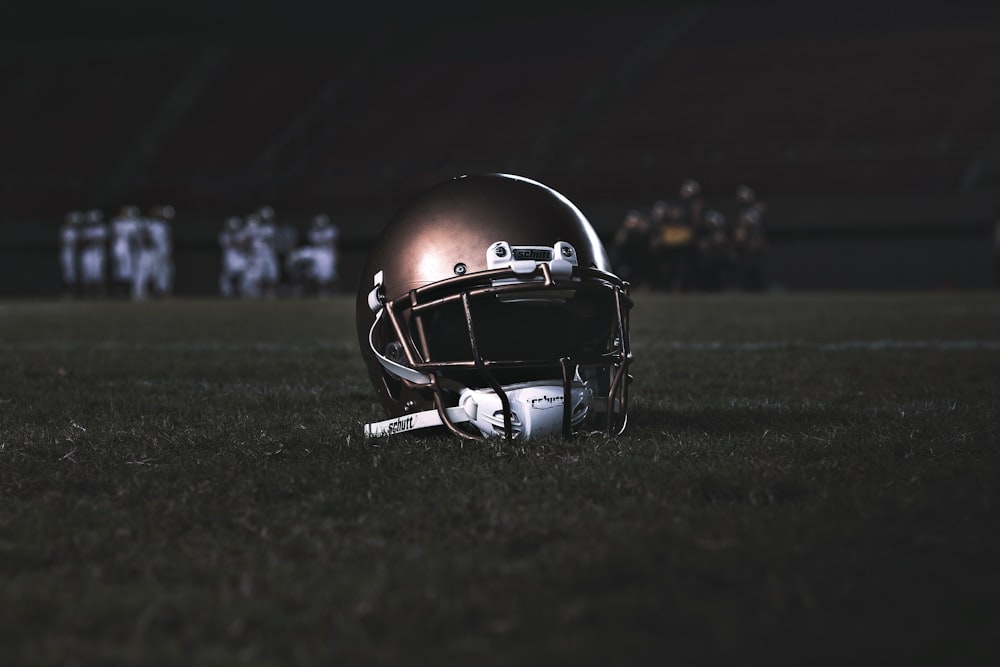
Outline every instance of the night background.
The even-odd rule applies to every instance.
[[[778,665],[990,667],[1000,664],[1000,298],[1000,3],[754,2],[335,2],[99,0],[0,4],[0,666],[351,665]],[[736,191],[750,185],[762,206],[762,262],[727,265],[762,279],[692,290],[632,282],[627,430],[473,443],[434,433],[365,438],[363,426],[386,418],[361,356],[354,297],[363,262],[383,225],[420,190],[468,172],[511,172],[540,181],[572,199],[611,246],[629,211],[676,198],[685,179],[698,181],[706,206],[731,221],[750,218]],[[302,234],[323,213],[339,228],[340,282],[330,294],[258,289],[220,298],[221,230],[268,207]],[[126,205],[143,213],[132,292],[64,289],[61,243],[68,211],[99,211],[108,222]],[[144,291],[155,215],[173,206],[173,289]],[[538,322],[509,318],[502,330],[560,345]],[[101,244],[79,238],[81,274]]]
[[[280,220],[300,225],[323,211],[341,228],[344,288],[350,292],[367,246],[392,213],[420,189],[464,172],[509,171],[540,180],[576,201],[607,241],[628,210],[674,194],[683,178],[697,179],[708,204],[730,215],[736,186],[747,183],[767,205],[767,282],[775,289],[979,289],[993,285],[992,228],[1000,210],[1000,11],[994,3],[922,3],[904,10],[894,4],[653,2],[365,3],[225,2],[124,3],[112,0],[88,3],[23,3],[0,9],[4,39],[0,59],[4,90],[0,130],[0,295],[43,296],[58,294],[57,230],[68,210],[98,208],[109,218],[122,204],[175,206],[176,295],[214,294],[219,255],[216,237],[224,218],[270,204]]]

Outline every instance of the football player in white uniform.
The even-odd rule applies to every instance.
[[[174,275],[172,223],[175,217],[175,209],[168,204],[152,208],[152,215],[150,220],[156,255],[156,266],[153,281],[153,286],[157,295],[162,297],[169,296],[172,292]]]
[[[276,226],[272,223],[266,223],[258,211],[247,215],[244,233],[248,254],[243,284],[241,290],[243,296],[251,298],[270,297],[276,296],[276,290],[279,274],[275,244]]]
[[[81,211],[75,210],[67,213],[63,224],[60,229],[60,265],[65,297],[75,297],[79,291],[77,257],[78,240],[84,220],[84,215]]]
[[[331,223],[329,217],[325,214],[319,214],[313,217],[308,236],[309,245],[314,249],[313,254],[314,262],[313,275],[319,296],[328,296],[335,287],[338,279],[338,252],[339,228]]]
[[[328,296],[337,281],[337,240],[339,236],[339,229],[330,223],[329,217],[323,213],[314,216],[306,235],[307,243],[297,248],[289,254],[286,260],[286,267],[293,283],[293,292],[296,296],[304,294],[315,294],[319,296]]]
[[[112,290],[116,296],[126,296],[130,293],[135,267],[135,254],[136,244],[135,237],[138,232],[140,221],[140,213],[137,207],[130,205],[122,206],[117,216],[113,218],[110,224],[112,270],[111,271]]]
[[[245,251],[245,262],[239,286],[241,297],[255,299],[261,297],[266,249],[260,228],[261,224],[260,216],[256,213],[251,213],[246,216],[245,223],[240,235],[240,242]]]
[[[134,267],[131,295],[134,300],[143,300],[148,298],[153,278],[157,272],[158,255],[152,227],[152,218],[142,217],[139,222],[136,232],[133,237]]]
[[[172,290],[173,280],[172,235],[170,224],[174,217],[173,206],[158,206],[150,209],[150,216],[141,220],[136,236],[136,261],[132,284],[132,298],[136,300],[146,299],[150,294],[160,297],[170,296]]]
[[[221,251],[221,269],[219,281],[219,292],[222,297],[229,298],[236,296],[242,283],[242,277],[247,265],[247,259],[244,246],[243,223],[240,217],[232,216],[226,219],[224,226],[218,237],[219,244]]]
[[[86,212],[86,219],[79,235],[80,251],[79,255],[80,281],[85,295],[91,297],[103,296],[105,292],[107,249],[106,251],[107,229],[103,221],[103,213],[97,209],[92,209]]]
[[[254,229],[252,248],[260,274],[260,282],[264,296],[275,297],[280,277],[280,269],[277,250],[277,228],[274,209],[269,206],[261,206],[257,212],[260,223]]]

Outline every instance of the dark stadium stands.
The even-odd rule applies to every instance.
[[[995,26],[969,26],[936,30],[929,24],[903,32],[889,30],[853,36],[846,33],[816,35],[797,33],[790,24],[780,31],[780,16],[772,17],[770,27],[784,37],[761,39],[751,31],[740,33],[721,16],[715,14],[677,42],[662,59],[636,76],[629,94],[614,101],[589,128],[592,141],[570,160],[585,162],[587,182],[618,184],[639,165],[673,183],[686,174],[697,174],[706,184],[729,188],[741,179],[756,183],[769,192],[899,192],[955,189],[960,185],[963,171],[996,131],[993,121],[1000,106],[994,81],[1000,58],[995,47],[998,31]],[[730,35],[729,40],[718,41],[715,29]]]
[[[302,109],[315,98],[343,64],[329,54],[295,53],[252,50],[239,53],[229,61],[200,99],[197,112],[187,116],[173,129],[154,163],[150,179],[169,178],[176,173],[207,173],[244,168],[255,160]]]
[[[30,210],[54,194],[64,202],[75,201],[77,206],[99,205],[99,198],[120,159],[138,141],[186,66],[191,55],[186,49],[154,45],[135,48],[125,58],[120,50],[104,45],[61,44],[57,49],[41,48],[42,53],[8,52],[1,58],[7,103],[0,105],[0,150],[4,156],[0,178],[9,210]]]
[[[589,90],[615,67],[622,51],[626,50],[634,16],[616,14],[613,21],[582,20],[570,25],[561,17],[542,18],[526,31],[513,22],[459,28],[446,24],[396,42],[397,57],[371,85],[365,109],[345,120],[345,129],[337,133],[328,150],[316,162],[314,173],[300,184],[298,192],[304,196],[350,197],[380,195],[454,174],[456,170],[527,169],[554,130],[581,111]]]
[[[487,14],[420,22],[389,14],[364,31],[350,30],[295,45],[254,41],[217,44],[214,64],[204,62],[211,39],[156,46],[81,42],[46,56],[9,46],[0,57],[11,100],[0,112],[0,187],[10,212],[87,205],[115,206],[124,199],[169,201],[188,209],[215,212],[266,200],[302,210],[396,198],[457,171],[517,169],[589,198],[622,200],[652,193],[694,175],[710,190],[729,192],[739,182],[751,182],[765,192],[826,195],[957,191],[996,137],[1000,90],[994,83],[1000,70],[1000,10],[986,6],[967,12],[820,9],[807,15],[791,5],[654,4],[636,3],[611,11],[589,5],[577,12],[539,12],[532,16]]]
[[[6,22],[7,38],[0,46],[0,73],[6,86],[0,116],[0,267],[47,266],[43,291],[52,288],[57,227],[67,210],[98,207],[108,216],[124,204],[173,204],[177,210],[177,248],[211,272],[216,260],[215,232],[223,217],[269,203],[286,219],[301,221],[322,210],[342,225],[347,274],[389,211],[431,183],[465,172],[508,170],[548,182],[580,204],[606,236],[626,209],[674,194],[683,178],[697,178],[706,196],[728,207],[737,184],[751,184],[768,203],[768,237],[786,244],[772,247],[772,265],[803,284],[822,285],[827,273],[806,280],[801,267],[823,265],[802,248],[826,249],[834,236],[851,248],[856,238],[909,233],[920,248],[936,248],[945,236],[962,248],[985,249],[1000,203],[1000,3],[917,3],[908,9],[877,3],[747,3],[628,0],[572,3],[413,3],[370,7],[349,19],[334,4],[287,10],[277,1],[263,0],[235,16],[244,3],[205,7],[185,0],[160,7],[160,23],[122,0],[110,0],[64,14],[63,34],[50,33],[45,8],[38,8],[36,33],[17,35],[17,23]],[[921,276],[920,284],[985,284],[980,265],[955,252],[948,267],[971,267],[970,278]],[[146,27],[135,32],[114,21],[125,12]],[[178,270],[183,282],[209,284],[189,270]],[[893,286],[919,282],[904,275]]]

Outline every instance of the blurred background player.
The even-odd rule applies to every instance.
[[[136,238],[140,222],[140,211],[136,206],[126,205],[121,207],[118,214],[110,221],[111,277],[111,291],[114,296],[126,297],[130,294],[135,270]]]
[[[84,296],[91,297],[103,297],[106,292],[107,228],[103,221],[103,213],[97,209],[92,209],[86,212],[85,221],[78,236],[79,254],[80,283]]]
[[[243,223],[239,216],[232,216],[227,218],[219,235],[218,240],[221,251],[221,269],[219,281],[219,291],[221,296],[225,298],[232,298],[239,293],[247,263],[247,259],[244,246]]]
[[[690,210],[690,206],[686,207],[680,203],[661,200],[653,205],[653,223],[654,283],[655,288],[671,291],[683,291],[690,287],[693,268],[694,230],[689,217],[685,212]]]
[[[84,221],[84,215],[82,211],[75,210],[67,213],[63,224],[60,229],[60,264],[64,293],[65,297],[71,298],[79,295],[78,270],[78,241],[82,225]]]
[[[338,270],[339,258],[339,226],[331,224],[328,214],[319,214],[314,216],[307,234],[308,243],[313,249],[314,264],[313,275],[316,285],[318,296],[328,296],[335,289],[339,276]]]
[[[143,300],[150,296],[165,297],[171,295],[173,279],[172,236],[171,222],[175,216],[173,206],[164,205],[151,208],[148,216],[140,221],[136,237],[135,267],[132,284],[132,299]]]
[[[1000,217],[998,217],[995,223],[994,232],[993,249],[994,275],[995,287],[1000,288]]]
[[[153,208],[150,222],[153,234],[156,253],[156,269],[153,284],[157,296],[163,297],[170,296],[173,290],[174,272],[173,249],[173,223],[175,216],[175,208],[170,205],[162,205]]]
[[[307,243],[291,252],[286,260],[288,269],[292,282],[294,295],[313,294],[320,296],[327,296],[331,294],[337,282],[338,276],[338,251],[339,227],[331,224],[328,216],[324,214],[316,214],[312,219],[306,235]]]
[[[277,220],[272,207],[266,206],[261,208],[262,213],[262,219],[271,218],[271,224],[274,229],[274,249],[278,274],[277,283],[279,292],[284,288],[288,288],[293,282],[288,268],[290,264],[289,259],[299,244],[299,230],[291,223],[281,223]]]
[[[725,216],[719,211],[710,208],[704,212],[702,223],[696,230],[696,243],[697,247],[696,260],[695,286],[701,290],[712,291],[720,291],[724,286],[730,254],[730,249]]]
[[[616,272],[623,279],[629,281],[634,289],[648,284],[651,259],[651,227],[649,219],[637,209],[629,209],[615,235],[612,247]],[[656,203],[665,206],[665,201]]]
[[[736,198],[740,213],[751,208],[757,213],[756,220],[762,231],[764,224],[764,217],[767,207],[765,203],[759,199],[754,189],[746,185],[737,186],[736,193]]]
[[[736,196],[738,207],[737,221],[732,233],[736,284],[739,288],[749,290],[760,290],[764,288],[763,267],[764,239],[763,216],[767,206],[758,198],[754,189],[747,185],[741,185],[736,188]]]
[[[149,296],[154,275],[157,271],[157,260],[158,254],[155,245],[154,235],[151,226],[152,218],[144,217],[139,220],[133,239],[134,260],[131,295],[134,300],[144,300]]]
[[[764,285],[762,267],[764,244],[760,223],[760,215],[754,207],[746,207],[741,211],[732,235],[733,251],[736,284],[740,289],[754,291],[763,289]]]
[[[281,277],[281,271],[278,259],[278,236],[274,208],[265,205],[260,207],[257,212],[259,224],[254,226],[251,242],[257,265],[262,295],[273,298],[277,295],[277,290]]]
[[[239,286],[241,297],[255,299],[261,297],[263,289],[264,264],[268,255],[268,249],[262,239],[261,226],[261,219],[258,213],[254,212],[247,215],[241,235],[241,243],[244,250],[244,265]]]
[[[678,191],[684,220],[690,227],[694,228],[701,222],[704,210],[704,201],[701,190],[700,183],[693,179],[685,179],[681,184]]]

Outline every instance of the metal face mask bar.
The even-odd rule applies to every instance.
[[[509,440],[519,435],[523,420],[513,408],[510,393],[514,386],[503,386],[496,376],[499,370],[552,368],[557,363],[561,377],[557,382],[523,383],[517,386],[518,400],[524,392],[561,390],[561,433],[567,437],[585,415],[580,413],[585,388],[587,408],[606,413],[605,431],[619,434],[626,426],[629,377],[627,371],[632,358],[629,341],[628,312],[632,305],[626,283],[610,273],[577,265],[575,249],[562,241],[552,247],[512,246],[502,241],[491,244],[487,250],[487,270],[443,280],[410,291],[397,299],[386,302],[382,287],[382,272],[376,273],[367,304],[377,315],[369,333],[369,345],[383,367],[406,386],[430,392],[435,408],[369,424],[365,428],[366,436],[379,436],[442,425],[461,437],[478,440],[489,434],[477,420],[476,401],[463,400],[464,406],[447,407],[444,389],[454,390],[446,371],[472,372],[483,382],[478,399],[501,405],[503,435]],[[607,334],[607,351],[551,359],[493,359],[483,354],[477,337],[473,304],[494,298],[501,302],[534,301],[562,301],[587,291],[611,293],[614,322]],[[433,360],[424,319],[446,306],[460,307],[471,360]],[[380,323],[392,326],[392,358],[382,353],[374,339]],[[591,396],[593,390],[580,374],[607,386],[600,395]],[[483,435],[476,435],[458,425],[472,421]],[[487,420],[496,431],[497,419]]]

